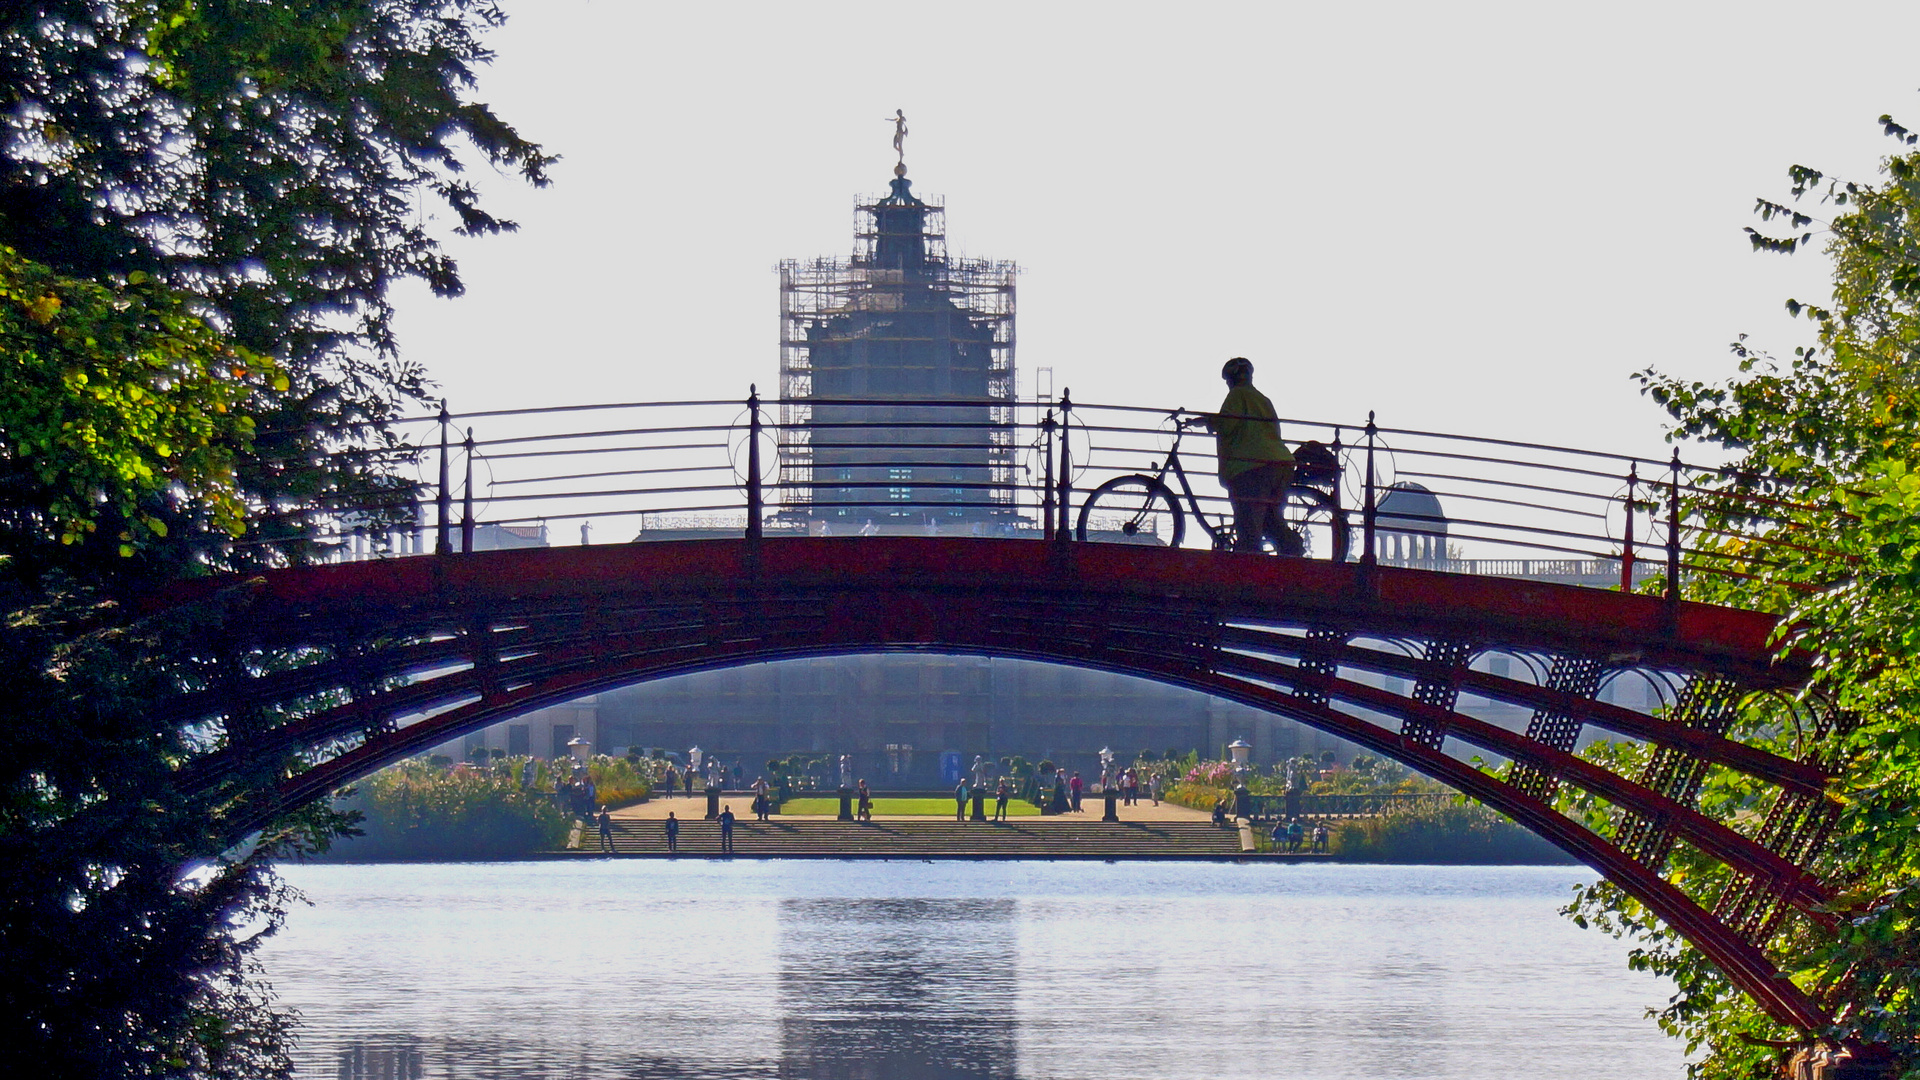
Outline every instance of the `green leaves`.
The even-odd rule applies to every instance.
[[[1841,774],[1833,794],[1843,809],[1816,869],[1850,898],[1844,932],[1828,935],[1789,919],[1766,946],[1788,975],[1826,1001],[1839,1018],[1830,1038],[1884,1043],[1908,1069],[1920,1068],[1920,700],[1920,350],[1920,165],[1914,134],[1885,116],[1881,123],[1902,149],[1884,161],[1880,185],[1846,184],[1799,165],[1788,171],[1794,200],[1817,195],[1839,211],[1825,224],[1834,290],[1824,304],[1789,300],[1786,308],[1815,327],[1818,346],[1798,349],[1785,365],[1738,340],[1739,377],[1714,387],[1641,371],[1642,389],[1674,419],[1671,438],[1702,440],[1734,452],[1728,468],[1702,479],[1688,509],[1708,530],[1697,546],[1720,564],[1747,572],[1747,579],[1691,582],[1697,598],[1781,613],[1790,631],[1780,643],[1816,657],[1813,682],[1796,701],[1763,694],[1746,703],[1730,735],[1794,758],[1824,762]],[[1798,1036],[1773,1029],[1687,946],[1615,891],[1597,889],[1581,894],[1574,916],[1634,936],[1647,946],[1636,962],[1675,978],[1682,992],[1658,1017],[1663,1026],[1712,1051],[1691,1069],[1699,1077],[1771,1076],[1781,1054],[1771,1043]],[[1751,835],[1770,803],[1748,780],[1714,773],[1701,791],[1701,808]],[[1688,892],[1707,901],[1730,884],[1723,870],[1680,851],[1673,872]],[[1815,220],[1789,205],[1759,200],[1759,217],[1804,231]],[[1813,233],[1775,237],[1748,230],[1756,249],[1790,253],[1807,245]]]
[[[289,384],[274,362],[228,342],[188,311],[182,299],[143,276],[118,287],[74,280],[0,246],[0,540],[15,551],[51,540],[69,546],[106,527],[121,539],[116,548],[124,555],[169,534],[168,518],[193,521],[231,537],[244,532],[247,510],[235,479],[235,460],[250,447],[254,426],[248,415]]]

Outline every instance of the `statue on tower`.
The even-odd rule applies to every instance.
[[[896,109],[896,116],[890,120],[896,126],[892,142],[898,158],[894,173],[897,177],[905,175],[906,169],[904,165],[904,142],[908,132],[906,120],[902,109]]]

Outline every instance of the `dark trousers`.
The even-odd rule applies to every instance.
[[[1270,538],[1281,553],[1289,555],[1290,533],[1283,520],[1281,511],[1294,469],[1293,462],[1263,464],[1238,474],[1226,481],[1235,521],[1235,551],[1261,551],[1263,539]]]
[[[732,853],[734,850],[734,844],[733,833],[730,828],[722,829],[721,840],[722,853]]]

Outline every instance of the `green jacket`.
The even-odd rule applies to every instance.
[[[1218,475],[1222,483],[1252,468],[1271,463],[1294,461],[1293,455],[1281,438],[1275,410],[1270,400],[1249,383],[1230,389],[1214,422],[1218,451]]]

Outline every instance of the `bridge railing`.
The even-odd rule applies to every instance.
[[[1161,408],[1084,402],[927,399],[765,401],[752,391],[743,399],[532,407],[410,417],[394,425],[392,445],[344,448],[385,480],[365,491],[316,497],[307,517],[333,558],[364,558],[570,543],[577,523],[579,543],[726,536],[928,534],[1209,547],[1230,545],[1232,512],[1214,468],[1214,443],[1199,415]],[[1362,424],[1282,417],[1285,439],[1301,450],[1288,512],[1310,557],[1635,587],[1654,579],[1674,593],[1683,574],[1748,576],[1788,549],[1822,546],[1819,511],[1784,492],[1679,458],[1630,455],[1378,424],[1371,415]]]

